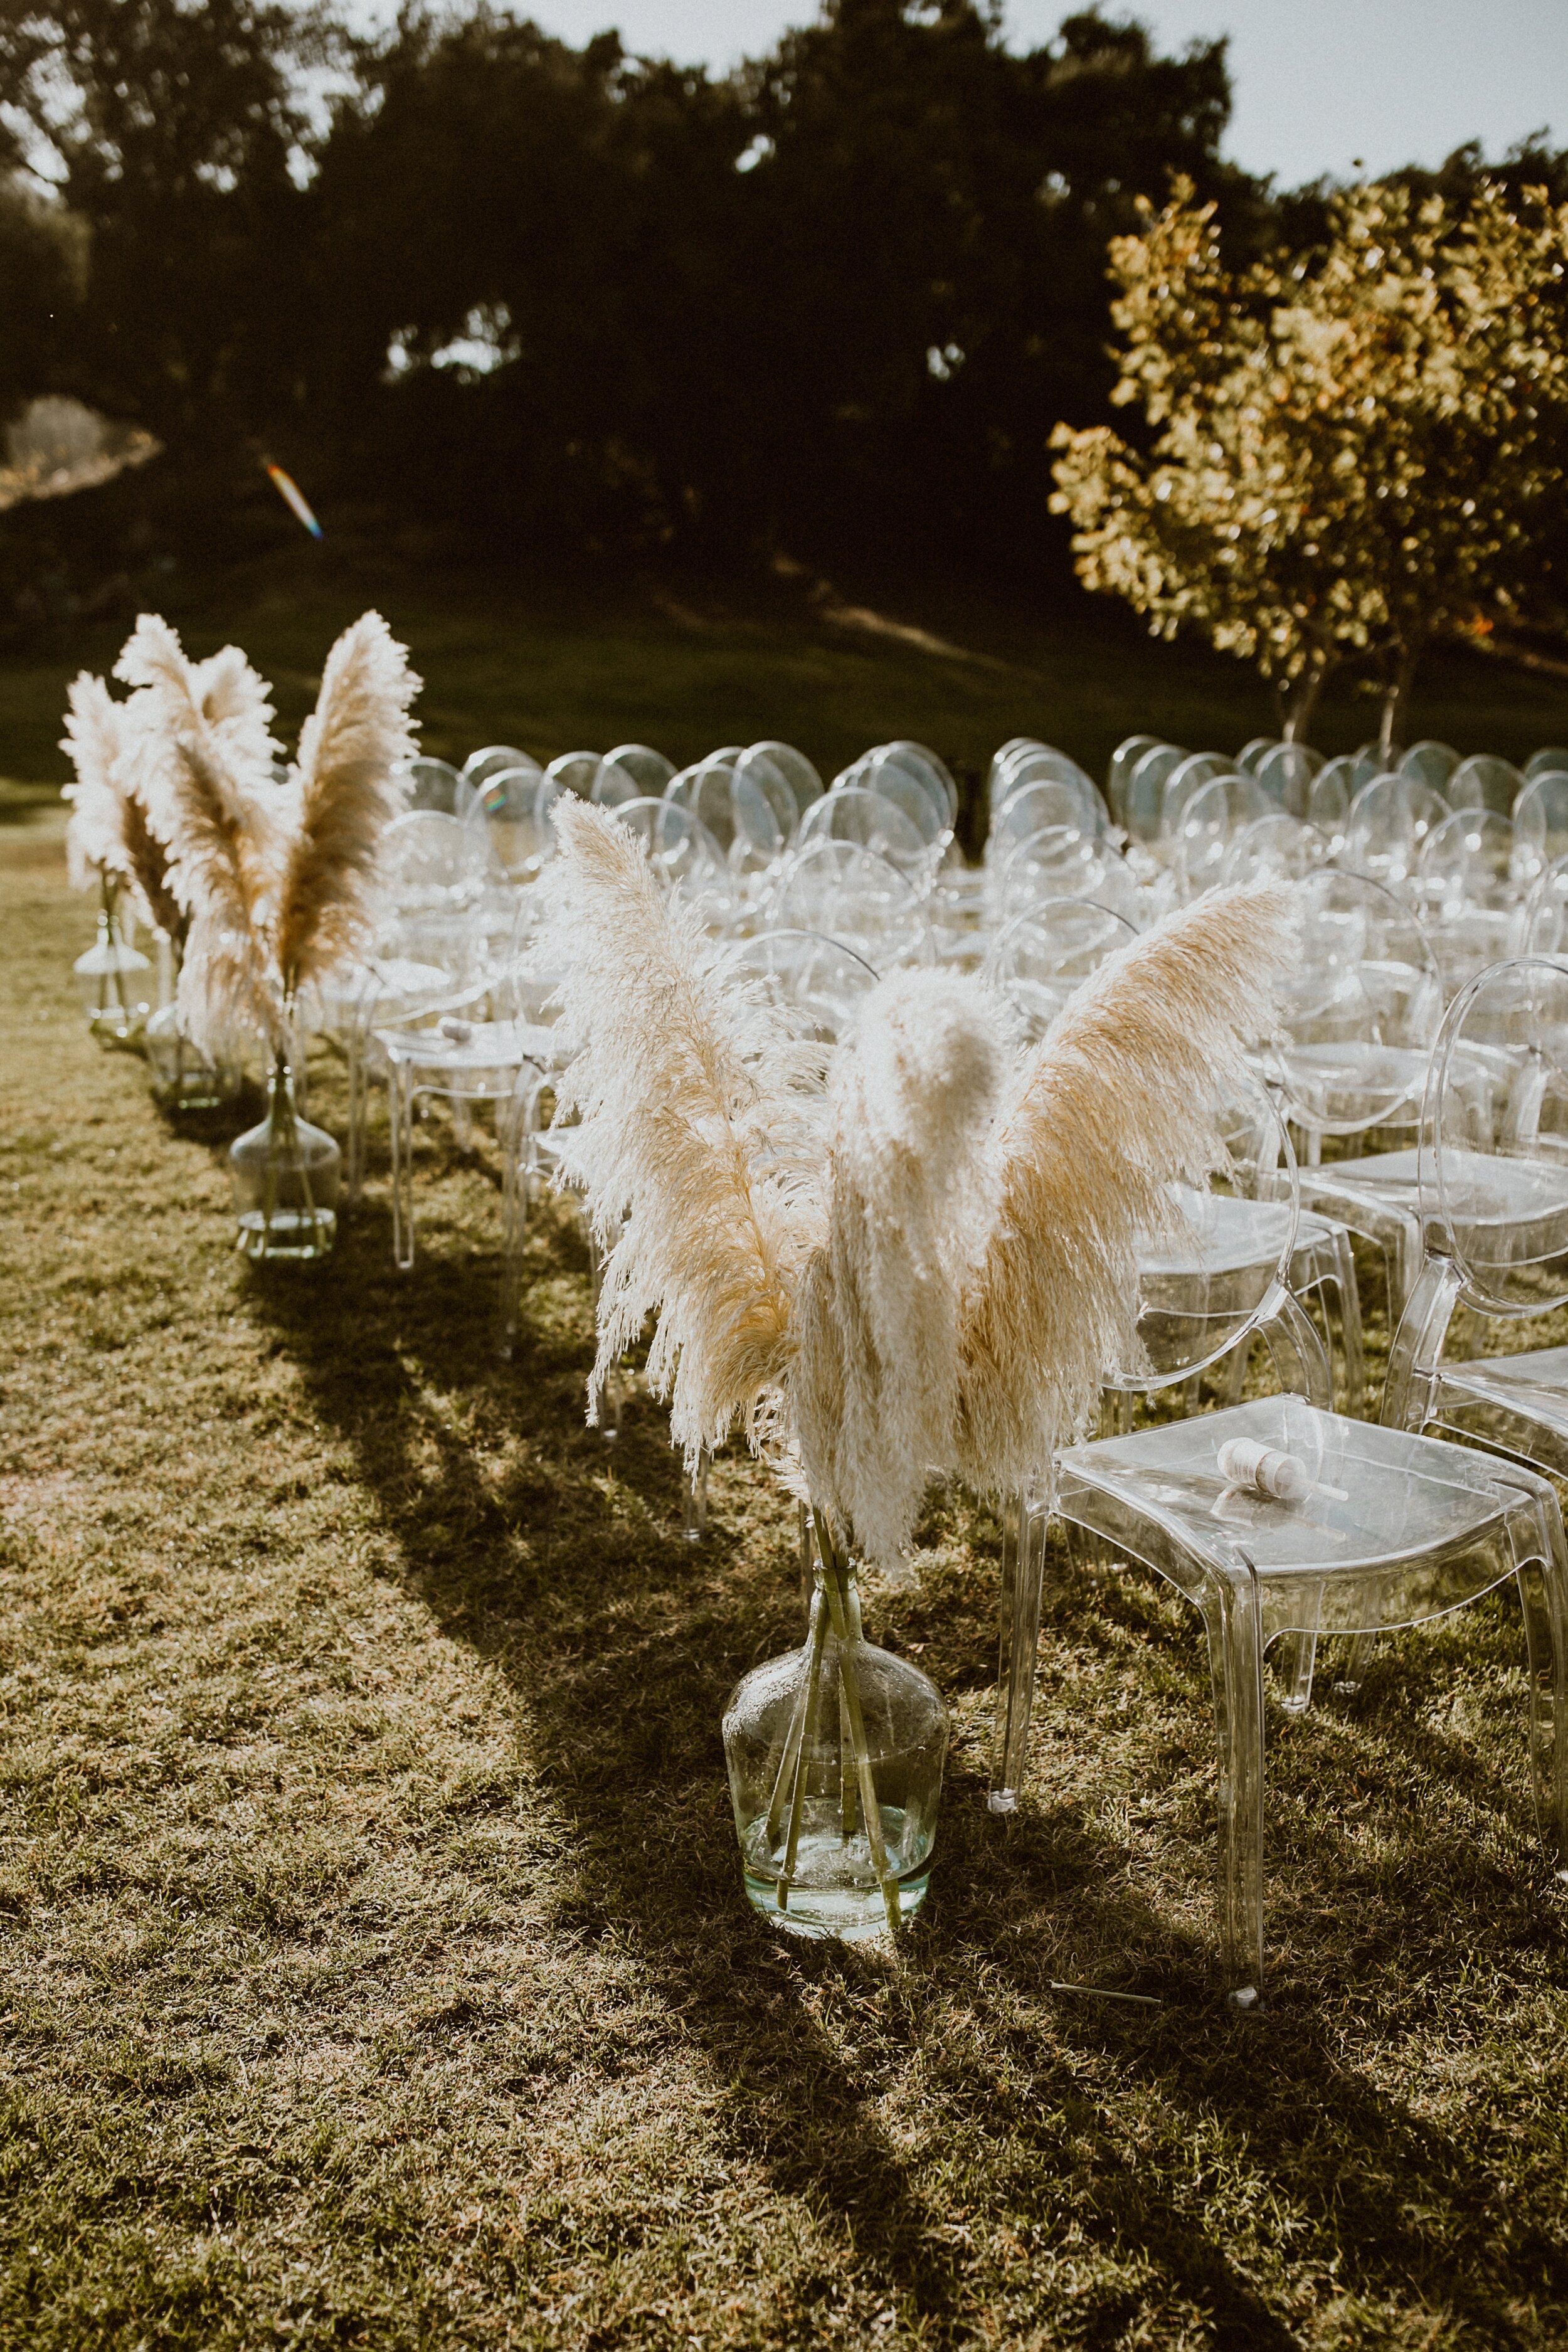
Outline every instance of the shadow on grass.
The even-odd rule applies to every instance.
[[[571,1927],[632,1937],[723,2091],[731,2128],[782,2187],[829,2209],[937,2327],[956,2324],[960,2269],[938,2189],[899,2147],[879,2112],[886,2084],[918,2042],[933,2128],[951,2130],[1012,2207],[1058,2227],[1069,2172],[1076,2224],[1109,2252],[1136,2249],[1207,2315],[1216,2345],[1283,2348],[1296,2341],[1209,2227],[1202,2189],[1179,2188],[1180,2166],[1132,2161],[1121,2097],[1154,2098],[1176,2140],[1215,2115],[1337,2261],[1337,2291],[1428,2298],[1496,2333],[1516,2279],[1559,2277],[1556,2241],[1522,2221],[1501,2261],[1482,2222],[1495,2188],[1480,2161],[1346,2059],[1342,1996],[1396,2008],[1415,1978],[1458,1980],[1484,1929],[1544,1948],[1549,1927],[1527,1889],[1430,1834],[1417,1810],[1373,1916],[1411,1909],[1365,1949],[1352,1916],[1319,1926],[1293,1902],[1289,1954],[1267,2019],[1228,2022],[1205,1933],[1187,1933],[1128,1882],[1124,1847],[1076,1801],[1027,1805],[1006,1824],[986,1815],[980,1775],[961,1753],[948,1787],[937,1897],[899,1958],[772,1938],[742,1905],[717,1733],[722,1702],[742,1672],[800,1638],[793,1517],[751,1481],[726,1480],[708,1541],[682,1541],[679,1472],[658,1410],[634,1403],[613,1450],[582,1423],[589,1322],[584,1249],[563,1212],[545,1209],[530,1235],[517,1356],[504,1367],[490,1358],[497,1255],[438,1238],[406,1276],[394,1271],[385,1204],[373,1194],[349,1223],[322,1280],[256,1272],[258,1307],[294,1356],[323,1422],[352,1446],[407,1578],[444,1630],[502,1667],[516,1693],[523,1750],[574,1829]],[[1328,1735],[1376,1780],[1389,1771],[1372,1751],[1392,1737],[1402,1767],[1506,1814],[1521,1801],[1506,1760],[1420,1727],[1385,1665],[1357,1717],[1341,1716]],[[899,1601],[899,1630],[951,1694],[992,1682],[993,1589],[983,1573]],[[1131,1585],[1069,1575],[1050,1600],[1058,1631],[1092,1644],[1107,1626],[1164,1647],[1192,1706],[1207,1709],[1196,1639],[1183,1646]],[[1360,1889],[1331,1780],[1289,1831],[1289,1869],[1352,1914]],[[1161,1984],[1169,2004],[1157,2012],[1052,2000],[1047,1985],[1065,1948],[1091,1980]],[[819,2019],[837,2004],[855,2009],[859,2047],[848,2056]]]

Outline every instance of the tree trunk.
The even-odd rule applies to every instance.
[[[1386,766],[1392,765],[1399,747],[1396,729],[1407,704],[1423,648],[1424,639],[1401,645],[1397,652],[1394,673],[1384,690],[1379,737],[1379,755]]]
[[[1282,735],[1287,743],[1304,742],[1331,665],[1327,657],[1320,653],[1296,681],[1282,706],[1283,716]]]

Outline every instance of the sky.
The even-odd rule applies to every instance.
[[[1235,105],[1226,151],[1244,167],[1293,186],[1325,173],[1348,177],[1359,163],[1370,175],[1409,162],[1433,165],[1473,136],[1496,156],[1527,133],[1550,125],[1558,146],[1568,144],[1568,0],[1108,0],[1108,16],[1137,15],[1152,26],[1163,49],[1179,49],[1191,39],[1228,34]],[[578,46],[595,32],[616,25],[629,49],[725,68],[742,56],[767,50],[786,25],[812,19],[809,0],[512,0],[513,10]],[[1069,0],[1008,0],[1008,27],[1014,45],[1032,47],[1047,41]],[[379,0],[360,0],[355,14],[371,16]]]

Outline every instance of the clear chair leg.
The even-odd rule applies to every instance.
[[[1037,1496],[1026,1493],[1010,1496],[1004,1510],[998,1677],[989,1809],[1005,1814],[1016,1810],[1026,1767],[1041,1606],[1046,1538],[1049,1516]]]
[[[1555,1513],[1542,1511],[1542,1556],[1521,1563],[1517,1572],[1526,1633],[1531,1698],[1529,1729],[1531,1780],[1538,1826],[1551,1867],[1559,1878],[1568,1878],[1568,1562]]]
[[[348,1125],[345,1180],[346,1202],[350,1206],[357,1206],[363,1191],[366,1116],[364,1057],[364,1038],[356,1021],[350,1025],[347,1039]]]
[[[504,1360],[514,1354],[521,1320],[521,1298],[523,1247],[526,1236],[526,1191],[522,1163],[522,1119],[516,1104],[498,1103],[497,1118],[503,1160],[502,1238],[498,1352]]]
[[[1264,1964],[1263,1846],[1264,1780],[1264,1731],[1261,1613],[1256,1579],[1239,1575],[1214,1578],[1201,1604],[1207,1632],[1219,1769],[1219,1928],[1222,1962],[1231,1980],[1229,1999],[1237,2008],[1255,2008],[1261,1997]]]

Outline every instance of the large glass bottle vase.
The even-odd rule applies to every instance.
[[[341,1179],[341,1151],[333,1138],[303,1118],[297,1108],[292,1069],[279,1057],[271,1074],[267,1114],[259,1124],[237,1139],[229,1150],[238,1247],[247,1256],[266,1261],[309,1261],[327,1256],[334,1244]]]

